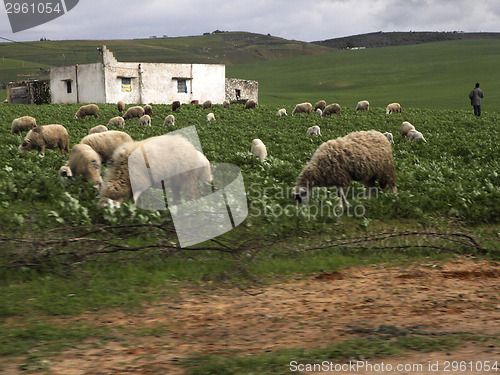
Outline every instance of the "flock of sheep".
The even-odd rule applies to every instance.
[[[107,129],[112,126],[124,128],[126,120],[138,118],[140,125],[151,126],[152,106],[132,106],[126,110],[123,102],[118,102],[117,109],[123,115],[110,118],[107,126],[101,125],[94,127],[70,151],[68,132],[64,126],[56,124],[37,126],[35,117],[25,116],[15,119],[12,123],[12,135],[28,131],[18,150],[37,150],[42,157],[47,149],[60,149],[63,154],[71,153],[68,160],[60,169],[59,176],[69,178],[80,175],[100,190],[99,206],[118,206],[125,200],[138,197],[143,190],[149,188],[147,172],[137,180],[144,181],[144,189],[132,192],[128,159],[136,150],[148,148],[148,164],[155,163],[154,157],[162,161],[161,165],[169,166],[161,171],[167,176],[180,176],[171,180],[174,190],[182,192],[188,199],[197,197],[196,185],[201,181],[211,181],[210,162],[189,141],[178,135],[166,135],[135,142],[126,132]],[[372,130],[355,132],[321,144],[298,177],[292,194],[298,203],[306,203],[314,187],[338,187],[341,207],[343,201],[349,205],[343,191],[353,181],[360,181],[368,187],[369,194],[377,181],[381,188],[390,187],[397,195],[396,178],[391,144],[393,140],[393,135]],[[316,113],[323,118],[334,114],[341,115],[341,108],[336,102],[327,106],[325,100],[320,100],[313,107],[311,103],[300,103],[295,106],[291,116],[302,113]],[[411,141],[418,140],[426,141],[413,125],[406,121],[401,125],[401,136]],[[99,117],[99,107],[93,103],[79,107],[74,118]],[[263,162],[267,156],[267,148],[260,139],[253,139],[250,151]],[[401,113],[401,106],[397,103],[390,103],[386,109],[386,114]],[[369,102],[365,100],[357,104],[356,111],[369,111]],[[315,125],[306,130],[308,135],[321,135],[319,126]],[[174,125],[175,115],[169,114],[164,121],[164,125]],[[245,105],[245,109],[256,109],[257,103],[250,99]],[[204,109],[212,109],[212,103],[208,100],[202,104]],[[277,116],[287,116],[286,109],[282,108],[277,112]],[[102,164],[110,164],[101,178]],[[171,109],[176,110],[182,105],[178,102],[174,102]],[[209,113],[206,120],[215,121],[214,113]],[[231,103],[225,102],[224,107],[229,108]],[[193,171],[187,174],[180,171]]]

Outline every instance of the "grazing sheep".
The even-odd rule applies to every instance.
[[[109,130],[108,129],[106,126],[102,125],[97,125],[89,130],[88,134],[101,133]]]
[[[412,130],[410,130],[407,135],[407,139],[411,142],[415,140],[422,140],[425,142],[427,142],[421,132],[418,131],[414,129]]]
[[[325,108],[326,106],[326,102],[325,100],[321,100],[317,102],[316,102],[314,107],[314,111],[317,111],[315,110],[320,109],[322,112]]]
[[[253,139],[252,141],[251,150],[252,154],[258,157],[261,162],[262,162],[266,159],[267,155],[267,151],[266,147],[263,142],[259,139]]]
[[[244,109],[255,109],[257,107],[257,103],[254,99],[250,99],[246,101]]]
[[[387,104],[386,110],[386,114],[391,114],[394,112],[401,113],[402,111],[401,105],[398,103],[392,103],[388,105]]]
[[[125,110],[125,103],[122,101],[118,101],[117,105],[117,109],[119,113],[123,113]]]
[[[309,135],[321,135],[320,131],[320,127],[316,125],[315,125],[308,128],[307,133]]]
[[[144,126],[151,126],[151,119],[150,115],[144,114],[139,120],[139,125]]]
[[[75,144],[71,150],[70,158],[66,164],[59,169],[59,177],[71,178],[82,174],[84,180],[95,183],[94,187],[97,188],[102,184],[102,179],[100,174],[101,170],[101,157],[91,147],[85,144]]]
[[[215,118],[214,113],[211,113],[207,114],[206,119],[207,117],[207,121],[215,121]]]
[[[80,144],[86,144],[90,146],[95,151],[100,155],[102,163],[104,163],[111,159],[112,155],[116,148],[117,148],[126,142],[133,142],[132,138],[127,133],[120,131],[107,131],[107,132],[91,134],[84,137],[80,142]]]
[[[203,105],[203,109],[212,109],[212,102],[209,100],[208,100],[204,102]]]
[[[145,115],[149,115],[151,118],[153,115],[153,113],[152,106],[148,104],[147,105],[143,105],[145,106],[143,107]]]
[[[107,126],[111,127],[112,126],[124,128],[125,126],[125,121],[123,117],[119,116],[116,117],[112,118],[108,121],[108,122]]]
[[[98,118],[99,107],[95,104],[89,104],[87,105],[81,106],[75,115],[75,118],[84,118],[87,116],[93,116],[96,118]]]
[[[352,180],[361,182],[368,187],[369,197],[373,188],[377,179],[382,189],[389,185],[395,194],[397,193],[395,169],[391,146],[387,138],[381,133],[374,130],[353,132],[343,137],[325,142],[316,150],[311,159],[299,175],[292,193],[298,203],[306,203],[314,187],[335,187],[339,188],[338,194],[340,199],[340,206],[342,206],[342,198],[348,207],[348,202],[343,191],[343,187],[348,187]]]
[[[14,119],[12,122],[11,129],[11,134],[17,134],[21,135],[23,131],[28,131],[36,127],[36,120],[34,117],[28,116],[22,116],[22,117]]]
[[[276,115],[279,117],[286,116],[287,116],[287,113],[285,108],[282,108],[278,110]]]
[[[311,114],[312,112],[312,104],[308,102],[304,102],[304,103],[297,104],[292,112],[292,116],[293,116],[298,113],[304,113]]]
[[[231,105],[231,104],[228,100],[224,100],[223,105],[224,108],[229,109]]]
[[[144,191],[151,187],[161,189],[163,184],[168,190],[172,190],[174,202],[178,202],[182,196],[193,199],[198,197],[198,182],[211,178],[211,172],[207,169],[209,162],[187,139],[180,135],[167,135],[153,137],[142,141],[125,143],[113,153],[113,164],[106,170],[103,184],[100,193],[101,197],[98,203],[98,207],[104,207],[108,205],[119,206],[123,201],[133,198],[136,202]],[[143,155],[147,151],[148,165],[155,165],[155,175],[162,179],[157,181],[151,181],[149,168],[134,168],[134,191],[132,191],[129,169],[129,164],[133,165],[139,165],[145,161]],[[143,148],[141,153],[133,153],[139,147]],[[131,163],[129,157],[133,159]]]
[[[338,103],[334,103],[325,107],[321,116],[321,118],[323,118],[327,116],[331,116],[334,113],[338,115],[339,117],[341,114],[341,108],[339,104]]]
[[[174,101],[172,104],[172,111],[176,111],[177,109],[181,108],[181,104],[180,101]]]
[[[36,127],[29,131],[21,145],[19,146],[19,150],[30,151],[36,149],[41,156],[45,156],[45,149],[54,149],[59,148],[62,154],[67,154],[69,151],[69,139],[67,130],[64,126],[56,124],[50,124],[52,125],[47,125]]]
[[[317,109],[316,109],[315,113],[321,117],[323,113],[323,111],[319,108]]]
[[[394,144],[393,138],[393,134],[389,132],[384,132],[386,133],[382,133],[386,136],[390,143]]]
[[[369,102],[367,100],[363,100],[358,102],[356,108],[356,112],[360,111],[364,111],[369,112]]]
[[[166,116],[163,124],[164,126],[171,125],[173,126],[175,123],[175,119],[174,115],[170,114],[171,115]]]
[[[401,136],[402,138],[406,138],[409,131],[414,130],[415,130],[415,127],[410,123],[406,121],[403,121],[401,127]]]
[[[128,109],[123,116],[123,119],[126,120],[131,119],[135,117],[139,118],[143,116],[145,113],[144,108],[140,106],[135,106]]]

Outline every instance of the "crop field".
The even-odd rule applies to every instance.
[[[442,259],[475,257],[487,275],[489,262],[499,260],[500,182],[500,112],[486,111],[480,119],[472,115],[472,110],[404,109],[402,114],[385,115],[385,108],[374,106],[369,113],[355,113],[354,107],[342,107],[342,116],[322,119],[318,115],[276,116],[279,105],[260,105],[253,111],[236,104],[228,110],[216,105],[212,110],[217,120],[207,123],[207,111],[196,105],[185,105],[175,113],[175,126],[163,127],[164,117],[172,112],[170,105],[153,105],[152,127],[141,127],[136,119],[128,120],[124,130],[136,141],[195,124],[205,156],[213,163],[232,163],[241,169],[247,196],[248,218],[233,230],[217,238],[184,250],[179,248],[169,212],[142,210],[129,201],[118,208],[97,208],[98,192],[80,178],[61,180],[57,171],[69,159],[57,150],[46,150],[45,157],[17,150],[24,137],[9,133],[12,120],[23,115],[34,115],[38,125],[61,124],[68,128],[70,147],[79,142],[93,125],[104,124],[118,113],[114,104],[100,104],[99,118],[73,119],[79,104],[31,106],[0,104],[0,223],[2,227],[0,263],[0,354],[6,358],[0,368],[41,372],[56,367],[64,374],[64,363],[55,360],[55,353],[65,352],[71,359],[79,356],[66,350],[88,345],[108,351],[112,342],[132,352],[134,340],[143,343],[148,340],[177,358],[170,373],[215,373],[224,365],[230,374],[249,373],[257,368],[263,373],[287,373],[282,350],[292,350],[288,355],[311,360],[338,354],[338,361],[353,357],[351,348],[364,348],[366,357],[392,355],[425,348],[450,348],[471,340],[474,328],[454,340],[422,340],[422,336],[408,335],[403,343],[396,334],[365,341],[359,335],[346,339],[343,351],[337,345],[340,339],[327,336],[319,342],[330,347],[329,351],[299,352],[300,342],[290,342],[263,350],[241,342],[237,353],[221,346],[209,351],[195,336],[188,338],[199,344],[181,355],[176,328],[155,315],[155,325],[116,323],[126,313],[140,315],[171,300],[187,309],[187,301],[197,295],[205,302],[204,288],[253,288],[317,273],[333,278],[348,267],[391,267],[415,262],[440,268]],[[394,134],[393,150],[399,195],[380,189],[369,199],[362,184],[354,182],[346,192],[351,207],[341,207],[333,189],[317,189],[308,206],[296,206],[290,193],[296,178],[321,143],[355,131],[373,129]],[[409,121],[424,134],[427,142],[403,140],[398,132],[403,121]],[[269,157],[263,163],[250,153],[251,140],[259,137],[267,147]],[[96,313],[109,315],[111,325],[92,323]],[[497,296],[498,270],[493,267],[490,292]],[[307,136],[306,129],[314,124],[321,127],[321,136]],[[496,343],[499,337],[480,335],[479,342]],[[309,342],[303,349],[316,349],[313,332]],[[232,305],[214,291],[215,300]],[[164,335],[171,335],[168,343],[156,342]],[[225,342],[214,327],[215,341]],[[230,367],[226,357],[239,359]],[[289,319],[299,324],[301,314]],[[165,368],[150,370],[154,373],[165,373]],[[246,358],[247,349],[257,363]],[[166,314],[178,315],[173,306]],[[140,358],[152,358],[152,350]],[[294,106],[284,106],[290,115]],[[280,318],[265,318],[277,324]],[[117,363],[103,366],[123,368]],[[218,306],[205,311],[209,316]],[[368,286],[359,285],[360,290],[369,290]]]

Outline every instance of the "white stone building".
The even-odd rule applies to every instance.
[[[102,61],[98,63],[64,67],[52,68],[50,72],[51,103],[116,103],[120,100],[127,104],[135,103],[170,104],[174,101],[185,103],[197,102],[202,103],[207,100],[211,100],[215,104],[221,104],[226,98],[225,64],[195,64],[118,62],[110,51],[104,45],[101,52]],[[258,93],[253,93],[252,97],[256,97]]]

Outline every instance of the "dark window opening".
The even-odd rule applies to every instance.
[[[236,100],[240,100],[241,98],[241,90],[239,89],[237,89],[235,90]]]
[[[187,93],[187,83],[185,79],[180,79],[178,80],[177,81],[177,85],[178,93]]]
[[[72,93],[72,86],[71,81],[67,80],[69,81],[66,81],[66,85],[67,93]]]

